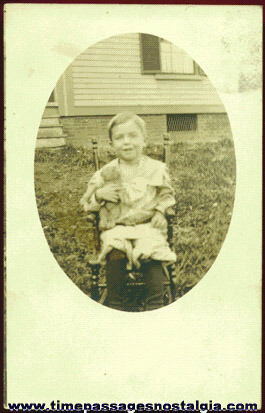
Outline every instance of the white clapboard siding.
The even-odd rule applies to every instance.
[[[124,85],[133,85],[134,88],[138,87],[143,88],[143,87],[150,88],[154,89],[154,84],[153,79],[149,78],[140,78],[124,77],[120,77],[116,76],[112,78],[106,76],[104,79],[91,77],[87,78],[73,78],[74,89],[95,89],[99,88],[108,89],[119,87],[124,89]],[[170,89],[174,88],[174,90],[209,90],[210,86],[209,81],[185,81],[180,82],[172,81],[157,81],[155,85],[155,89]]]
[[[140,55],[136,56],[138,55],[132,56],[132,54],[131,49],[127,50],[129,51],[117,49],[108,59],[109,62],[114,61],[120,60],[123,61],[123,60],[128,58],[131,62],[134,61],[140,62]],[[89,54],[82,54],[75,60],[75,64],[81,64],[81,62],[86,62],[83,64],[87,64],[87,61],[91,61],[93,57],[93,61],[98,62],[106,61],[106,49],[100,52],[103,52],[100,54],[93,54],[92,52]],[[138,52],[138,48],[134,50]]]
[[[139,74],[137,73],[132,73],[108,72],[103,75],[102,77],[102,73],[97,72],[85,73],[75,72],[73,71],[72,77],[74,82],[76,82],[81,81],[79,82],[89,81],[97,80],[100,82],[107,82],[109,78],[110,79],[119,79],[119,81],[124,79],[124,80],[128,79],[139,80],[137,81],[143,80],[143,76],[139,76]],[[148,79],[149,77],[151,80],[151,76],[147,75],[145,75],[144,79]],[[152,81],[153,83],[153,79],[152,77]]]
[[[114,99],[108,100],[98,100],[94,102],[93,100],[77,100],[77,106],[99,106],[97,107],[104,106],[129,106],[128,100]],[[146,106],[157,105],[157,99],[143,98],[140,102],[139,99],[130,100],[130,106],[139,106],[144,105]],[[212,105],[220,103],[209,99],[201,98],[196,99],[196,105]],[[190,105],[190,99],[191,98],[187,97],[179,100],[175,105]],[[159,105],[172,105],[172,99],[164,99],[160,98],[159,101]]]
[[[73,71],[76,72],[90,72],[94,70],[92,69],[96,69],[97,72],[102,69],[106,70],[119,69],[126,69],[128,68],[130,72],[134,73],[135,71],[140,69],[140,60],[138,61],[129,61],[125,59],[123,60],[113,59],[109,59],[107,67],[104,66],[105,62],[103,61],[99,63],[98,61],[86,60],[88,61],[78,61],[73,67]]]
[[[104,85],[91,84],[93,85],[88,89],[85,84],[75,86],[74,94],[97,94],[95,93],[104,94],[108,94],[113,93],[117,94],[118,92],[123,93],[133,93],[130,91],[124,90],[123,84],[111,83],[107,92]],[[174,88],[173,93],[195,93],[200,92],[204,93],[205,92],[209,93],[209,89],[205,87],[199,88]],[[145,85],[145,86],[137,84],[133,90],[135,91],[139,90],[143,91],[143,89],[148,93],[154,91],[153,85]],[[160,92],[172,93],[172,91],[169,87]],[[161,89],[157,88],[156,92]]]
[[[123,83],[110,83],[107,92],[105,84],[92,84],[88,89],[87,84],[83,83],[75,85],[75,94],[93,94],[97,93],[104,94],[117,93],[117,91],[124,93],[132,93],[132,90],[124,90],[124,86]],[[209,88],[205,86],[200,88],[195,86],[194,88],[190,87],[182,88],[184,87],[175,87],[172,93],[186,93],[199,91],[204,92],[209,92]],[[135,87],[133,82],[132,84],[134,92],[136,90],[147,91],[148,89],[148,94],[150,91],[154,91],[153,85],[147,84],[145,85],[141,84],[137,84]],[[168,87],[162,89],[158,88],[154,92],[168,93],[172,92],[172,88]],[[129,83],[126,84],[129,85]]]
[[[107,66],[109,67],[104,66],[98,67],[99,66],[89,67],[82,67],[82,66],[74,68],[73,72],[77,74],[82,73],[86,74],[84,76],[87,74],[100,73],[104,73],[102,74],[114,72],[115,73],[120,73],[120,72],[132,74],[136,72],[134,71],[137,70],[137,67],[132,67],[132,65],[125,65],[127,64],[119,65],[118,64],[114,66]]]
[[[151,105],[219,105],[221,102],[215,90],[207,78],[202,76],[200,80],[165,79],[162,80],[151,74],[142,74],[140,42],[139,33],[116,36],[100,42],[84,51],[72,64],[72,91],[74,107],[124,106]],[[182,63],[186,68],[186,72],[192,72],[191,60],[188,56]],[[179,51],[179,56],[183,56],[183,52]],[[175,63],[174,70],[178,67]]]
[[[90,49],[86,49],[82,54],[83,56],[90,55],[94,55],[105,54],[109,52],[110,50],[113,52],[117,52],[117,56],[118,55],[123,51],[126,53],[130,53],[130,51],[134,52],[138,52],[139,48],[139,42],[132,44],[108,43],[107,43],[103,45],[97,44],[96,48],[95,50],[95,46],[91,47]]]
[[[137,85],[132,89],[125,89],[122,84],[116,86],[112,84],[107,89],[101,86],[96,88],[93,84],[90,88],[83,88],[77,87],[74,91],[74,95],[98,95],[96,94],[104,95],[108,95],[117,96],[121,94],[128,95],[135,94],[137,90],[144,94],[148,94],[149,95],[153,93],[158,95],[171,94],[171,95],[177,93],[182,95],[183,94],[195,93],[196,91],[202,94],[209,94],[209,89],[205,87],[201,88],[194,87],[194,88],[188,87],[190,88],[178,88],[180,87],[172,88],[167,87],[165,88],[161,88],[159,87],[155,88],[150,85]]]
[[[113,96],[113,94],[91,94],[92,95],[87,94],[85,95],[81,94],[75,95],[75,100],[105,100],[103,99],[111,100],[109,99],[118,100],[120,99],[125,100],[131,100],[144,99],[146,100],[151,99],[156,100],[157,96],[161,99],[165,98],[179,100],[187,99],[191,99],[193,93],[180,93],[176,96],[172,93],[161,93],[159,94],[150,92],[148,93],[142,92],[138,90],[133,93],[125,93]],[[200,94],[197,99],[203,98],[201,99],[208,99],[211,95],[206,92]]]
[[[133,33],[135,34],[121,35],[113,36],[113,37],[103,40],[99,42],[95,45],[97,48],[111,45],[115,44],[119,44],[119,45],[124,42],[125,46],[129,44],[125,42],[129,40],[130,44],[138,44],[138,35],[137,33]]]

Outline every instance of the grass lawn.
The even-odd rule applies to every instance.
[[[224,140],[217,142],[185,142],[173,144],[171,148],[171,166],[170,170],[176,193],[176,218],[174,227],[175,235],[175,249],[177,256],[177,290],[179,298],[190,290],[205,274],[216,258],[225,238],[231,218],[233,206],[235,187],[235,159],[233,143],[229,140]],[[91,225],[87,220],[86,215],[79,205],[79,201],[86,188],[86,184],[94,172],[92,150],[70,146],[66,146],[58,150],[45,149],[37,150],[35,160],[35,185],[37,202],[41,222],[50,248],[61,267],[74,283],[85,293],[89,295],[90,289],[90,270],[88,261],[93,252],[93,235]],[[146,154],[160,160],[162,155],[162,147],[153,146],[149,145]],[[102,165],[111,160],[111,155],[105,148],[100,155]]]

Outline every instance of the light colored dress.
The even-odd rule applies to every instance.
[[[152,217],[156,210],[165,214],[167,208],[172,207],[175,203],[174,191],[172,187],[165,163],[155,160],[143,155],[136,166],[131,166],[119,159],[115,159],[105,166],[115,166],[120,171],[122,189],[120,196],[120,216],[116,222],[117,226],[101,233],[102,248],[98,258],[100,263],[105,264],[107,254],[113,249],[117,249],[126,253],[128,260],[127,268],[131,270],[133,263],[138,269],[140,265],[140,260],[153,259],[168,263],[176,262],[176,254],[169,247],[167,240],[167,229],[166,224],[163,230],[151,227],[151,222],[146,222],[135,225],[126,225],[126,219],[130,221],[134,216],[138,216],[140,211],[150,211]],[[89,182],[88,187],[96,186],[99,187],[104,183],[100,173],[103,168],[95,173]],[[90,211],[98,211],[103,204],[97,202],[94,193],[88,201]]]

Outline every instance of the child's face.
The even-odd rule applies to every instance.
[[[146,146],[143,133],[140,128],[132,119],[122,124],[116,125],[112,130],[112,145],[116,152],[117,157],[125,161],[130,162],[137,162],[140,158],[142,154],[144,146]]]

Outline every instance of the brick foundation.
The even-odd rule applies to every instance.
[[[91,147],[91,138],[95,136],[98,138],[99,146],[109,146],[109,139],[107,129],[108,122],[111,120],[112,116],[82,116],[78,117],[61,117],[64,133],[69,137],[65,140],[75,146]],[[232,134],[227,114],[223,113],[213,114],[197,114],[197,131],[170,132],[172,140],[176,142],[189,140],[196,141],[214,141],[226,138],[232,139]],[[141,117],[146,121],[147,131],[147,143],[162,144],[162,137],[163,133],[167,132],[167,126],[166,115],[142,115]]]

